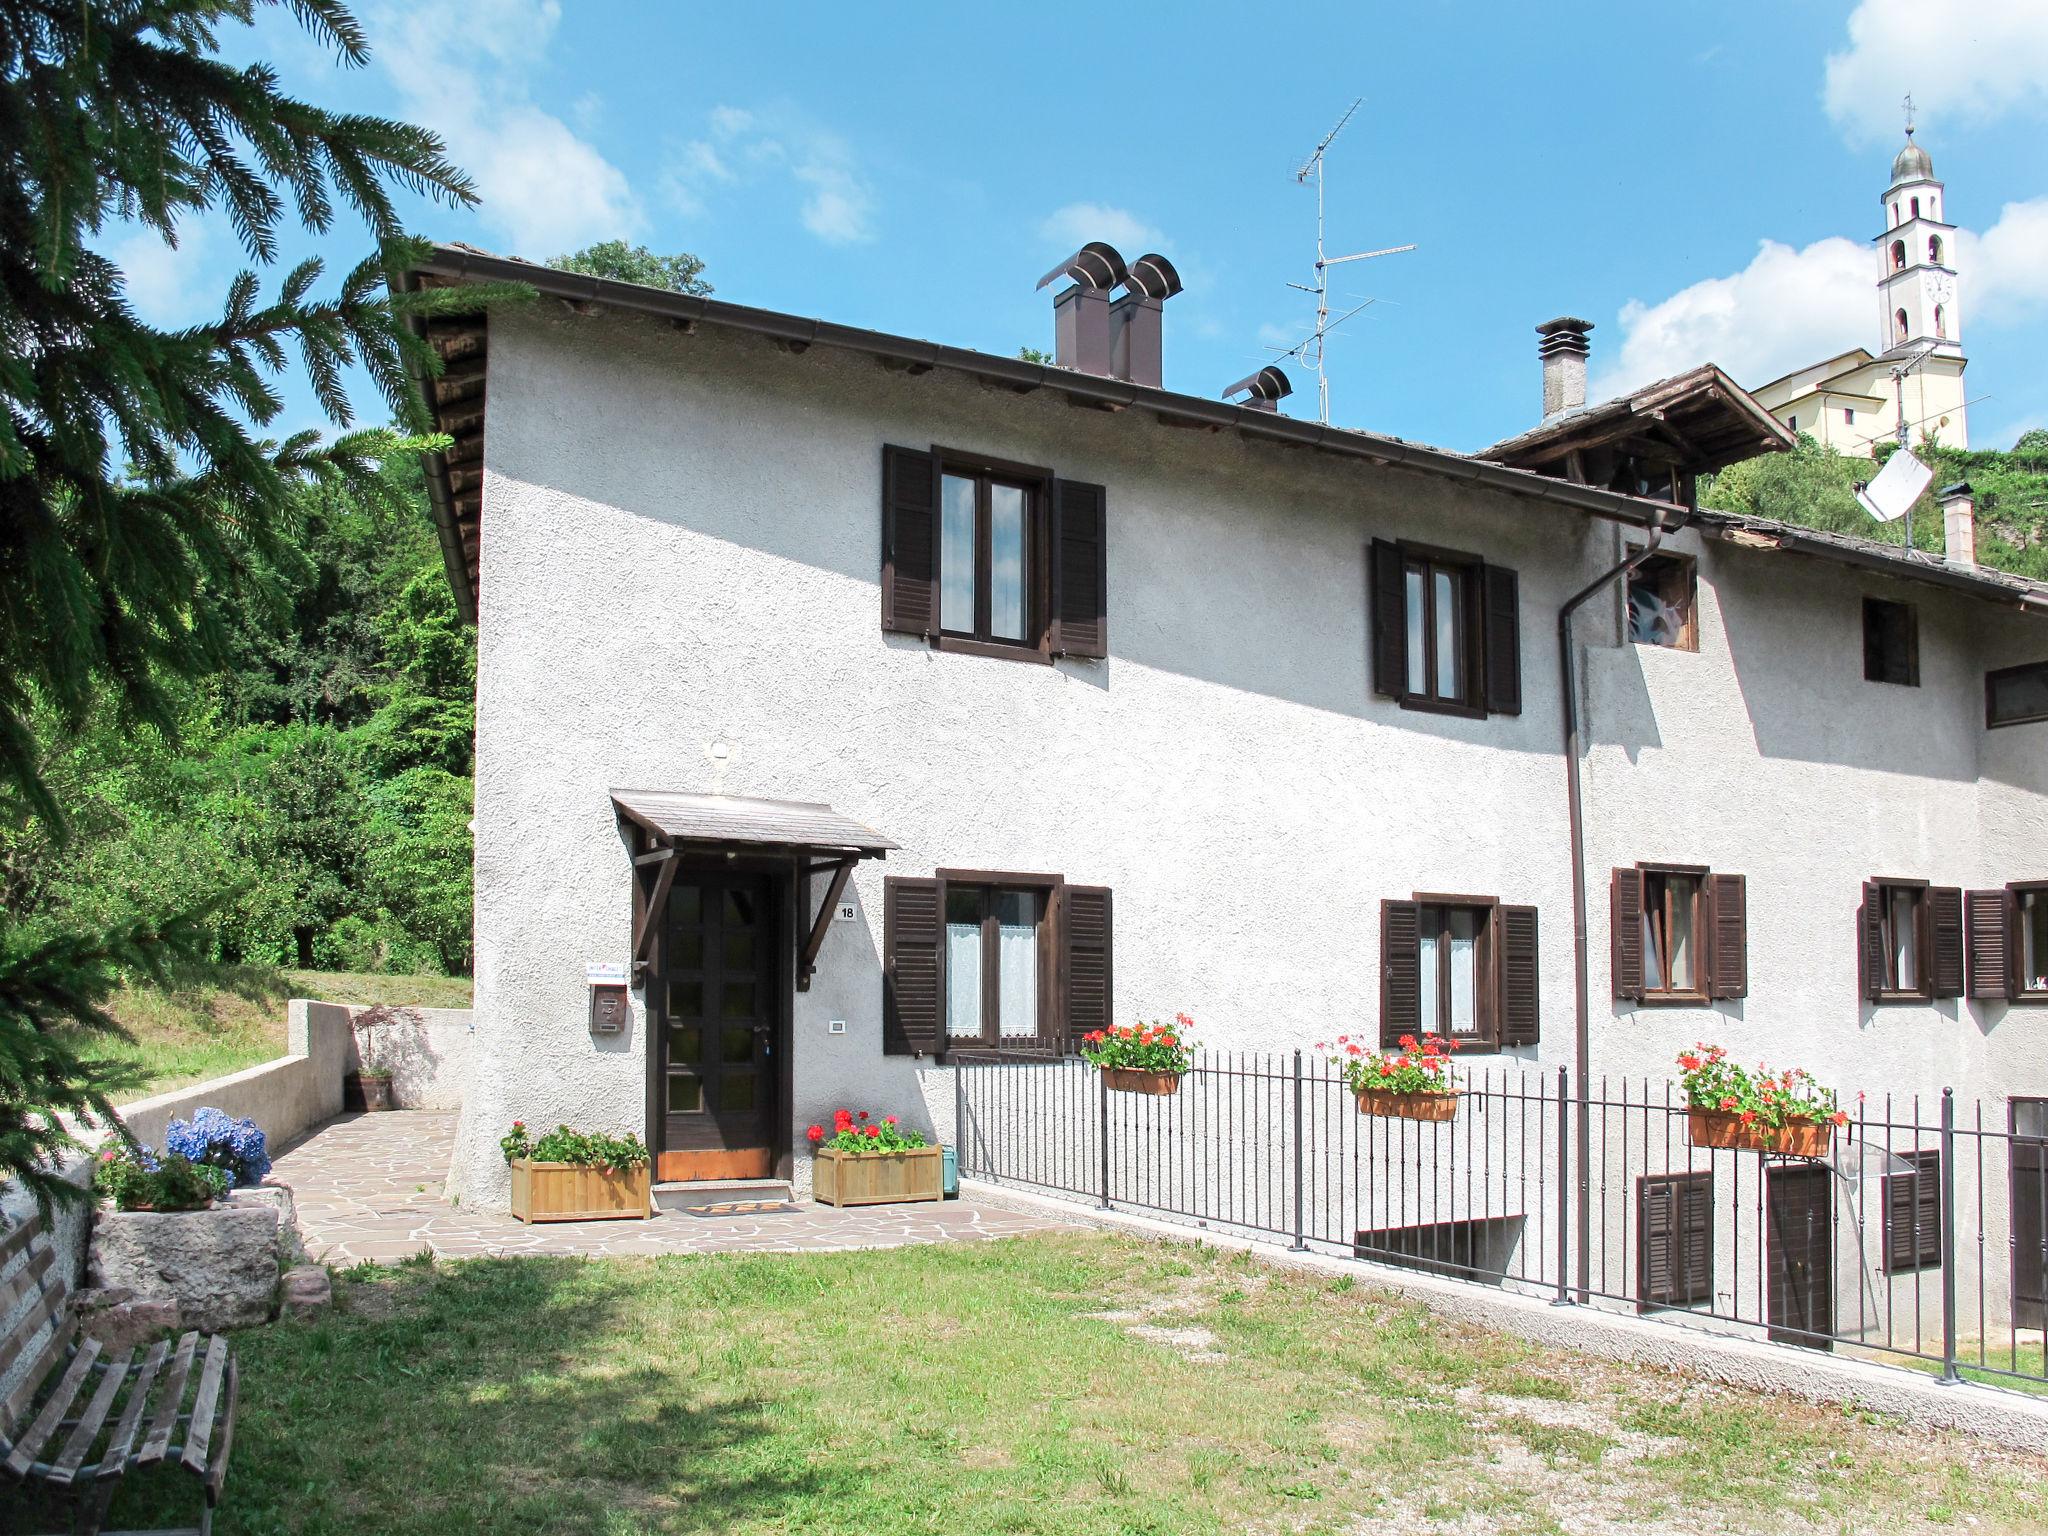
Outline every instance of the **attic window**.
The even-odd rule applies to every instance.
[[[1870,681],[1918,687],[1917,626],[1915,610],[1908,604],[1866,597],[1863,604],[1865,678]]]
[[[1631,643],[1692,651],[1698,650],[1696,618],[1696,569],[1692,557],[1659,553],[1644,559],[1630,574],[1628,588],[1628,630]]]

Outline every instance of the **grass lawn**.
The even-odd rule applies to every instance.
[[[1193,1532],[1756,1532],[1965,1530],[1983,1536],[2048,1528],[2048,1463],[1884,1422],[1566,1355],[1451,1323],[1342,1279],[1284,1272],[1194,1246],[1091,1233],[862,1253],[610,1261],[484,1260],[348,1274],[327,1318],[242,1335],[242,1407],[220,1532],[905,1533],[1170,1536]],[[167,1523],[181,1511],[136,1489],[115,1505],[115,1524]]]
[[[112,1014],[134,1038],[100,1037],[92,1054],[127,1062],[142,1075],[139,1084],[116,1095],[116,1102],[130,1102],[162,1091],[234,1072],[284,1054],[286,1039],[286,1003],[295,996],[352,1004],[410,1004],[438,1007],[468,1007],[472,983],[465,977],[368,975],[273,970],[255,967],[219,967],[192,981],[168,990],[146,987],[123,988],[108,1004]]]
[[[2043,1345],[2039,1339],[2025,1336],[2012,1340],[2003,1338],[1987,1341],[1964,1339],[1958,1345],[1959,1373],[1966,1380],[2025,1392],[2048,1393],[2048,1365],[2044,1365]],[[1869,1357],[1939,1375],[1940,1362],[1874,1353]],[[1939,1339],[1932,1346],[1939,1352]]]

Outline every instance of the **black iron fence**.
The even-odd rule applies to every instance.
[[[1576,1302],[1918,1366],[1944,1376],[2048,1389],[2041,1338],[2048,1298],[2048,1100],[1957,1101],[1952,1094],[1857,1100],[1823,1158],[1695,1146],[1682,1094],[1675,1085],[1599,1080],[1581,1103],[1566,1074],[1483,1068],[1461,1074],[1456,1115],[1438,1122],[1362,1113],[1335,1065],[1295,1054],[1202,1052],[1170,1095],[1111,1092],[1101,1074],[1080,1060],[997,1054],[962,1063],[954,1078],[962,1174],[1333,1253]]]

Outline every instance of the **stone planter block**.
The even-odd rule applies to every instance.
[[[91,1285],[125,1288],[140,1298],[175,1301],[183,1327],[211,1332],[265,1323],[273,1316],[278,1290],[279,1209],[271,1203],[247,1203],[190,1212],[99,1212],[95,1221],[89,1263]]]

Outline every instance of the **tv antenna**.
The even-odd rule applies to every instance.
[[[1317,321],[1311,334],[1292,347],[1272,349],[1280,355],[1294,357],[1315,371],[1317,377],[1320,421],[1327,425],[1330,417],[1325,345],[1330,332],[1376,301],[1368,298],[1331,320],[1328,299],[1328,268],[1342,264],[1416,250],[1414,243],[1328,258],[1325,254],[1325,154],[1363,101],[1355,99],[1294,174],[1298,184],[1306,184],[1313,177],[1316,193],[1316,254],[1313,285],[1290,282],[1288,286],[1315,296]]]

